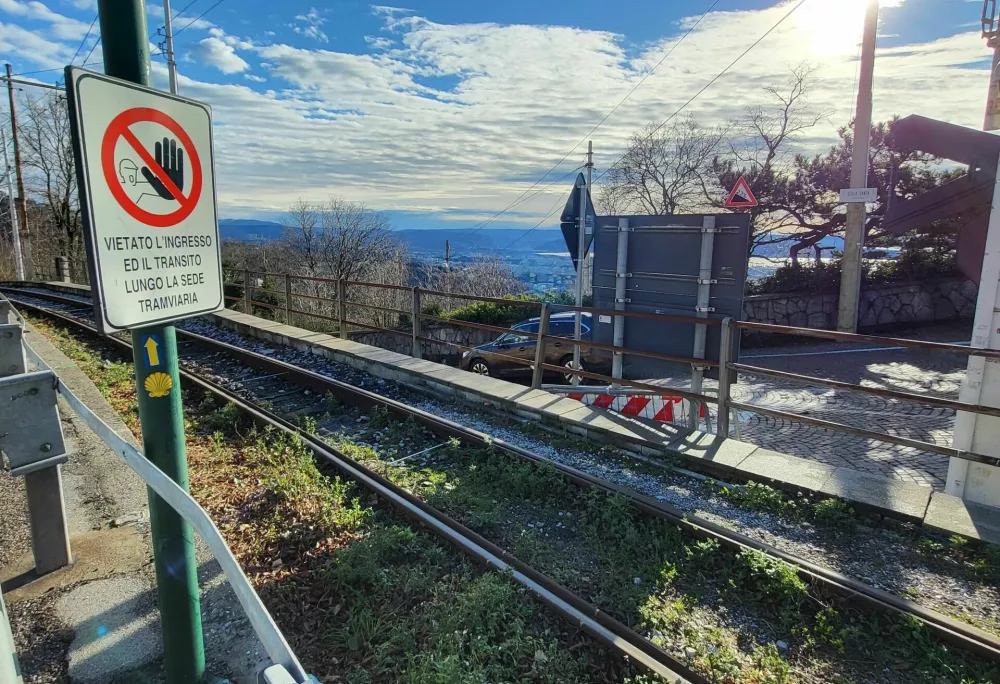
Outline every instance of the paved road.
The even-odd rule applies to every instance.
[[[965,355],[886,347],[872,344],[846,344],[816,340],[812,343],[743,349],[739,360],[745,364],[877,388],[890,389],[957,400],[966,365]],[[732,399],[740,402],[950,447],[955,412],[925,405],[777,379],[740,373],[738,383],[732,386]],[[798,421],[766,417],[750,411],[739,411],[740,439],[777,451],[943,490],[949,459],[938,454],[814,427]],[[966,344],[972,327],[968,323],[895,333],[894,337]],[[690,386],[687,376],[648,381],[678,387]],[[715,382],[707,379],[704,386],[713,394],[718,387]]]
[[[892,389],[944,398],[957,399],[968,358],[964,355],[864,345],[823,344],[747,349],[741,355],[742,363],[857,384],[868,387]],[[777,379],[742,374],[732,393],[734,400],[943,445],[950,446],[955,412],[863,394],[804,385]],[[768,448],[838,466],[844,466],[943,490],[948,458],[941,455],[817,428],[798,422],[740,412],[741,438]],[[949,342],[967,342],[971,328],[971,324],[951,325],[895,336]]]

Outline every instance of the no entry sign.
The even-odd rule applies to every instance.
[[[88,257],[90,261],[96,316],[103,332],[140,327],[214,311],[223,307],[222,282],[212,149],[211,111],[208,105],[70,66],[66,76]]]

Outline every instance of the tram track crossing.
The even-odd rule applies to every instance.
[[[178,330],[182,368],[197,382],[223,394],[259,419],[283,424],[283,429],[295,430],[321,451],[345,431],[343,416],[334,416],[333,425],[323,425],[324,404],[346,405],[387,417],[381,424],[406,422],[416,425],[426,440],[405,444],[408,454],[393,454],[393,458],[343,461],[352,468],[382,467],[381,474],[366,469],[379,485],[396,487],[397,495],[408,494],[425,506],[427,500],[393,485],[389,480],[413,482],[396,472],[408,462],[417,465],[431,462],[447,473],[461,472],[460,450],[445,448],[446,440],[458,440],[462,445],[480,451],[488,449],[512,459],[552,468],[569,483],[626,501],[636,511],[679,529],[685,537],[715,544],[735,554],[758,554],[794,568],[798,578],[809,586],[811,593],[855,610],[891,614],[920,622],[938,639],[994,663],[1000,662],[1000,641],[995,636],[898,597],[705,520],[690,515],[670,505],[505,442],[401,402],[268,357],[190,332]],[[40,289],[2,289],[17,305],[58,316],[62,321],[77,326],[88,326],[90,302],[86,297],[57,294]],[[659,665],[687,674],[687,681],[700,681],[685,659],[659,652],[669,658]],[[610,627],[599,622],[607,615],[579,597],[573,597],[584,614],[592,610],[598,621],[591,629]],[[640,641],[627,641],[646,658],[660,649],[639,636]],[[514,562],[510,551],[479,536],[476,542]],[[373,430],[361,430],[354,444],[374,444]],[[460,513],[452,528],[467,531]],[[556,584],[555,594],[570,593]],[[534,571],[523,563],[521,572]],[[357,420],[362,426],[373,421]]]

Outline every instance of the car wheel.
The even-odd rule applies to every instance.
[[[470,365],[469,372],[485,376],[490,376],[490,369],[488,363],[481,359],[475,359]]]
[[[571,371],[575,370],[573,363],[573,356],[569,355],[560,360],[560,364],[558,364]],[[572,372],[562,373],[563,382],[568,385],[573,383],[573,377],[578,377]],[[586,367],[581,359],[581,369],[586,371]],[[581,383],[585,380],[581,377]]]

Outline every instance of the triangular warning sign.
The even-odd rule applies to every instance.
[[[741,176],[730,193],[724,205],[725,207],[734,208],[740,208],[753,207],[759,205],[747,182],[745,177]]]

